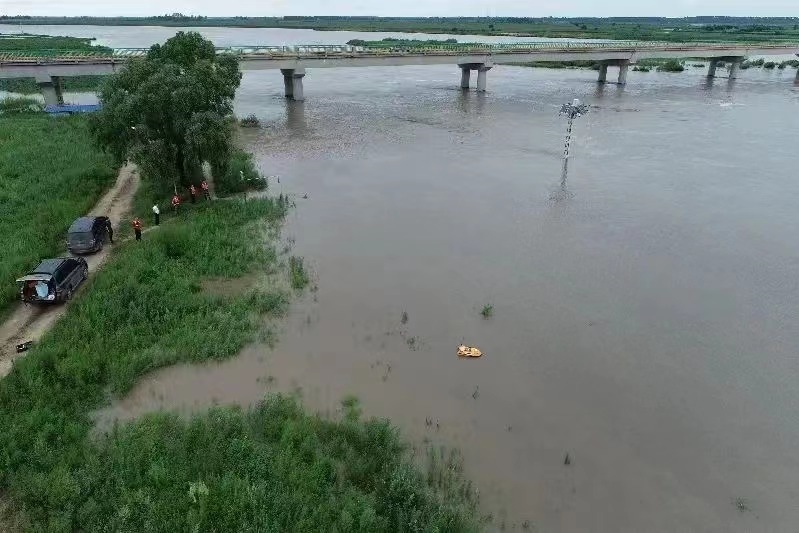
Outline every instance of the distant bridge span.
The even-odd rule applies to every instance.
[[[238,56],[242,71],[280,69],[284,77],[286,96],[295,100],[304,100],[303,81],[306,68],[330,68],[415,65],[456,64],[462,69],[461,87],[468,89],[471,71],[478,71],[477,91],[486,91],[487,72],[496,64],[585,60],[600,63],[599,82],[606,83],[608,66],[619,66],[618,84],[626,84],[629,66],[642,59],[663,58],[701,58],[710,61],[708,76],[714,77],[719,64],[730,63],[729,78],[736,78],[740,64],[746,56],[783,55],[799,55],[799,44],[662,43],[621,41],[605,42],[545,42],[494,44],[462,44],[403,47],[391,44],[367,47],[343,45],[260,46],[234,46],[217,49],[217,53]],[[105,75],[115,73],[129,62],[145,56],[148,49],[127,48],[108,51],[65,51],[57,50],[23,51],[0,51],[0,78],[32,77],[36,79],[49,105],[63,102],[60,78],[83,75]]]

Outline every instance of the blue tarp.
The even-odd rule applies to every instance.
[[[101,109],[100,104],[87,104],[83,105],[46,105],[44,111],[53,115],[67,115],[79,113],[88,113],[95,112]]]

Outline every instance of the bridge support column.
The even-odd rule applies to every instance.
[[[719,64],[719,61],[715,59],[711,59],[709,65],[707,77],[710,78],[714,78],[716,75],[716,71]]]
[[[608,65],[609,64],[604,62],[600,64],[598,79],[598,83],[606,83],[607,79]]]
[[[45,105],[63,105],[64,103],[60,77],[41,76],[36,78],[36,81],[41,93],[44,97]]]
[[[461,88],[468,90],[470,86],[470,76],[471,68],[462,66],[461,69],[462,73],[461,80]]]
[[[292,99],[295,101],[304,101],[304,94],[303,79],[305,75],[305,68],[298,68],[296,69],[281,69],[284,79],[285,97]]]
[[[736,59],[730,63],[729,72],[729,79],[736,79],[738,75],[741,60]]]
[[[489,61],[484,63],[466,63],[458,64],[462,71],[461,82],[461,89],[469,89],[470,73],[472,70],[476,70],[478,74],[477,83],[477,92],[485,92],[487,85],[487,73],[493,66],[492,62]]]
[[[626,85],[629,68],[629,61],[623,61],[619,63],[619,67],[618,84],[621,85]]]
[[[480,92],[485,92],[487,88],[487,72],[493,67],[489,66],[483,65],[478,68],[477,91]]]

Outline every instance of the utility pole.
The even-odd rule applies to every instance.
[[[590,106],[582,103],[579,99],[575,99],[570,103],[564,104],[558,114],[564,115],[568,118],[568,122],[563,159],[561,181],[561,189],[566,190],[566,181],[568,169],[568,162],[570,155],[570,146],[574,119],[580,117],[589,112]]]

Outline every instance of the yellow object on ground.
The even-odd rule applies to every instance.
[[[480,357],[484,354],[476,347],[471,347],[464,345],[460,345],[458,349],[458,356],[465,357]]]

